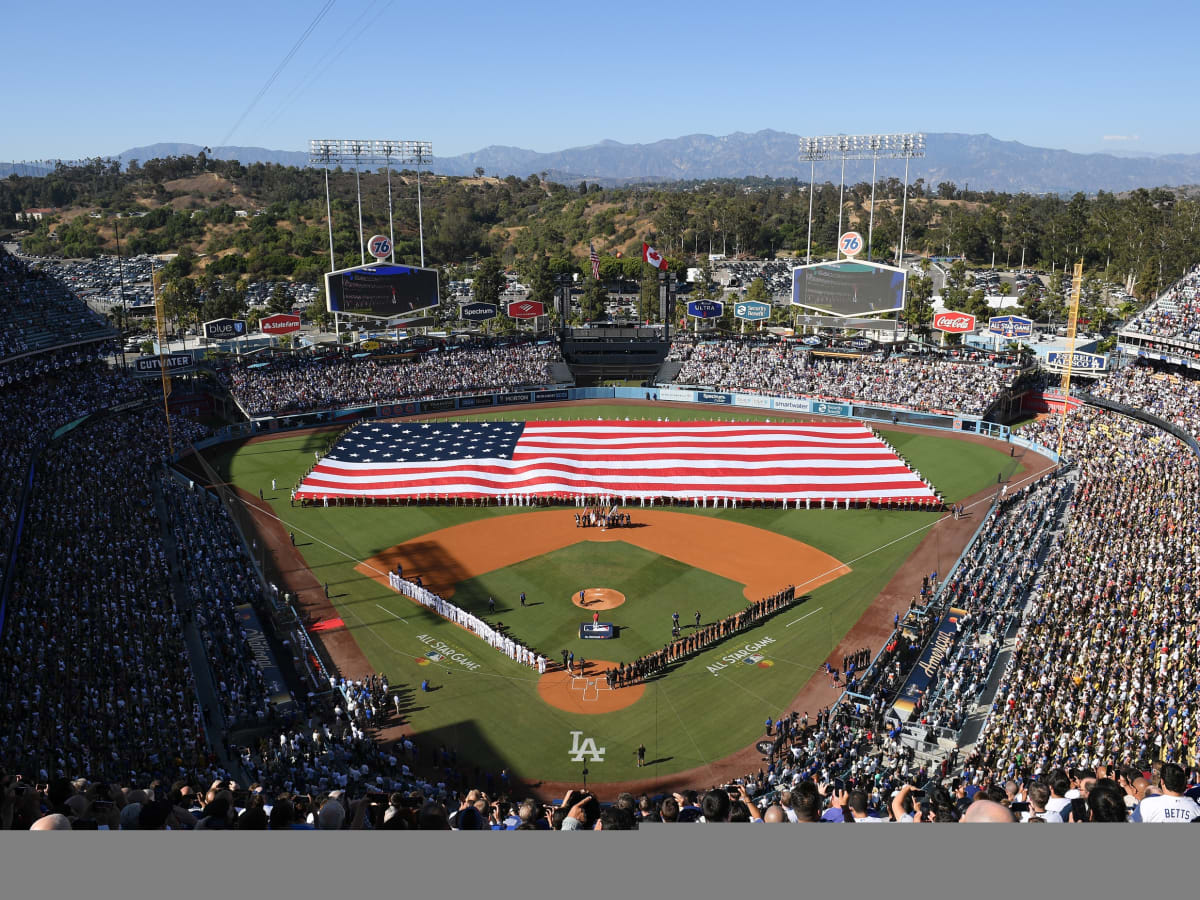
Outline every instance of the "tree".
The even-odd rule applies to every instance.
[[[292,307],[291,300],[288,294],[286,284],[279,282],[275,284],[267,305],[268,312],[273,314],[278,313],[289,313]]]
[[[753,279],[746,292],[744,298],[747,301],[770,302],[770,297],[764,280],[762,277]]]
[[[942,293],[943,302],[946,309],[964,311],[968,298],[968,274],[966,266],[962,259],[953,262],[946,276]]]
[[[658,270],[643,263],[644,273],[640,282],[639,313],[640,320],[644,322],[658,322],[660,281]]]
[[[332,316],[328,311],[325,303],[323,299],[318,298],[309,303],[304,312],[304,316],[310,321],[318,325],[321,330],[326,330],[327,326],[332,320]]]
[[[554,279],[551,273],[548,259],[542,255],[538,255],[527,272],[530,290],[529,300],[543,303],[548,309],[553,306],[555,287]]]
[[[495,257],[488,257],[480,261],[473,276],[472,289],[473,299],[477,302],[497,304],[506,283],[499,259]]]
[[[593,321],[603,318],[608,298],[608,291],[603,281],[588,278],[587,284],[581,299],[582,314],[585,321]]]
[[[929,260],[922,260],[920,265],[922,274],[910,277],[908,281],[908,300],[905,310],[905,319],[910,330],[922,334],[928,334],[933,315],[931,299],[933,295],[933,282],[929,274]]]

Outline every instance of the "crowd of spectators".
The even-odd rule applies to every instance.
[[[94,313],[66,286],[47,272],[34,268],[0,248],[0,360],[30,352],[83,342],[115,340],[117,334],[102,318]]]
[[[0,581],[2,585],[20,501],[32,452],[58,427],[92,412],[140,396],[138,388],[128,381],[102,377],[103,367],[89,361],[90,352],[84,348],[73,349],[23,358],[0,368],[14,379],[4,389],[4,414],[0,419],[0,484],[4,485],[0,495]]]
[[[1146,424],[1085,406],[1070,415],[1065,454],[1078,466],[1080,481],[1069,526],[1044,566],[1023,619],[1018,646],[997,696],[973,766],[1003,779],[1024,774],[1041,775],[1055,767],[1132,765],[1145,770],[1155,759],[1197,766],[1196,653],[1199,617],[1195,528],[1200,518],[1200,476],[1196,459],[1181,443]],[[1054,438],[1057,422],[1039,422],[1028,429],[1032,437]]]
[[[820,357],[802,345],[780,342],[713,341],[673,345],[670,358],[684,361],[675,383],[718,390],[892,405],[920,410],[982,414],[1013,384],[1015,372],[984,363],[961,362],[933,357],[894,355],[883,361],[865,357],[852,360]]]
[[[1200,630],[1195,530],[1200,515],[1200,466],[1184,446],[1149,425],[1087,406],[1069,414],[1065,474],[1001,497],[957,571],[925,611],[913,610],[846,698],[833,707],[768,721],[765,767],[729,784],[662,797],[622,795],[609,807],[585,792],[571,792],[556,806],[521,798],[507,778],[459,761],[455,748],[423,746],[418,735],[382,744],[373,729],[402,721],[405,693],[376,676],[360,682],[333,681],[328,693],[297,699],[300,711],[284,722],[274,718],[232,609],[258,594],[253,570],[221,506],[159,473],[166,440],[161,410],[154,406],[91,418],[46,447],[38,470],[0,647],[0,819],[4,827],[236,829],[380,828],[533,830],[624,829],[655,821],[1192,821],[1200,812],[1186,788],[1200,770],[1195,677]],[[962,411],[1006,386],[974,378],[991,367],[900,358],[846,363],[811,358],[795,346],[698,343],[681,354],[698,371],[718,372],[720,389],[846,397],[788,386],[830,380],[853,399]],[[143,394],[136,384],[65,351],[31,359],[5,386],[6,415],[0,425],[0,476],[5,478],[0,538],[8,546],[21,478],[32,452],[59,426]],[[895,695],[948,606],[964,611],[910,722],[954,735],[988,683],[1004,638],[1019,623],[1017,642],[979,741],[956,779],[957,751],[938,763],[924,762],[891,710]],[[1196,434],[1196,383],[1183,373],[1141,366],[1119,370],[1093,392],[1151,412]],[[229,727],[250,726],[258,736],[231,750],[243,781],[222,770],[204,737],[203,717],[181,635],[192,615],[203,640]],[[343,374],[371,361],[320,358],[233,373],[280,377],[244,390],[246,396],[353,395],[312,405],[363,402]],[[170,527],[190,605],[176,610],[154,499],[156,486],[171,513]],[[416,375],[431,364],[451,382],[476,377],[462,360],[508,351],[459,351],[394,368]],[[1047,446],[1057,445],[1058,421],[1030,424],[1021,434]],[[1060,536],[1051,523],[1069,497],[1069,524]],[[462,392],[438,383],[406,395]],[[393,382],[398,391],[413,388],[412,377]],[[201,432],[178,422],[184,440]],[[514,369],[499,362],[491,381]]]
[[[1147,412],[1175,425],[1194,437],[1200,438],[1200,380],[1194,370],[1160,363],[1140,362],[1117,370],[1090,389],[1092,395],[1120,403]]]
[[[236,607],[253,603],[262,596],[259,581],[227,514],[212,493],[186,489],[178,480],[165,474],[161,479],[163,496],[170,513],[168,524],[175,541],[177,573],[191,603],[182,612],[197,625],[219,693],[225,727],[230,730],[264,724],[273,716],[264,675],[256,663],[244,629],[237,620]]]
[[[170,777],[179,771],[204,772],[211,764],[201,728],[193,678],[181,637],[181,622],[171,598],[153,498],[153,474],[164,459],[165,427],[161,409],[151,407],[100,418],[77,427],[43,450],[21,543],[0,653],[0,708],[5,724],[0,740],[0,755],[19,771],[47,778],[85,772],[98,779],[126,779],[136,772]]]
[[[1168,289],[1155,301],[1127,322],[1120,330],[1196,343],[1200,343],[1200,266],[1196,266]]]
[[[528,343],[504,348],[450,349],[426,354],[410,361],[383,361],[349,358],[341,354],[325,354],[272,360],[268,366],[238,365],[227,372],[228,384],[241,406],[252,416],[327,408],[345,405],[386,403],[413,398],[447,396],[552,384],[551,364],[562,360],[557,345]]]

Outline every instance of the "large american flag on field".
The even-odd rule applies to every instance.
[[[348,498],[546,496],[677,497],[933,501],[935,492],[868,428],[859,423],[598,421],[370,422],[353,426],[305,478],[295,496],[299,499]]]

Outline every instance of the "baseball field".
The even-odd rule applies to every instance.
[[[495,774],[503,768],[527,785],[578,784],[586,767],[588,784],[668,784],[681,778],[701,786],[758,766],[752,744],[763,736],[763,722],[807,702],[830,702],[838,693],[821,673],[824,663],[865,645],[875,652],[920,581],[921,570],[905,565],[920,549],[921,565],[948,571],[996,485],[1043,461],[1032,454],[1012,456],[1004,444],[914,430],[878,430],[951,504],[975,498],[966,521],[951,522],[945,513],[881,510],[629,508],[634,528],[576,528],[574,507],[421,506],[302,508],[289,504],[289,492],[336,433],[326,429],[217,446],[208,453],[209,462],[255,511],[259,544],[270,548],[290,587],[297,591],[344,675],[385,672],[401,700],[402,724],[388,723],[385,737],[412,729],[432,745],[445,744]],[[671,638],[672,614],[678,612],[682,633],[714,622],[790,584],[802,600],[634,688],[609,689],[600,671],[662,647]],[[384,573],[398,564],[440,594],[544,654],[552,664],[546,674],[511,660],[471,633],[388,588]],[[579,404],[464,416],[471,419],[598,418],[761,419],[767,416],[673,406]],[[614,639],[581,640],[578,627],[595,619],[615,625]],[[560,671],[563,650],[575,655],[575,673]],[[635,767],[638,744],[646,746],[646,769]]]

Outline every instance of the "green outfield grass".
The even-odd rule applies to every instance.
[[[807,600],[672,670],[667,677],[651,682],[640,702],[622,711],[598,716],[572,715],[546,705],[536,692],[537,673],[508,660],[470,634],[353,571],[358,562],[410,538],[473,519],[530,512],[522,507],[427,507],[291,508],[287,490],[312,466],[314,450],[324,449],[333,431],[327,429],[246,445],[219,445],[208,456],[218,472],[255,496],[261,488],[319,581],[328,582],[336,607],[375,669],[388,673],[392,684],[415,686],[428,677],[436,690],[417,694],[411,724],[434,742],[453,742],[461,754],[497,771],[502,765],[524,779],[579,780],[582,764],[569,758],[573,730],[606,748],[604,762],[587,761],[590,782],[598,783],[686,770],[724,757],[760,737],[764,718],[778,716],[917,546],[939,514],[872,510],[677,509],[681,514],[727,518],[811,544],[851,566],[851,573],[810,592],[796,579]],[[553,658],[565,647],[587,657],[627,661],[666,642],[674,609],[687,625],[698,607],[707,622],[743,606],[740,585],[623,543],[580,544],[459,584],[455,600],[484,613],[488,595],[497,597],[496,616],[520,638]],[[988,487],[1016,468],[1007,451],[934,434],[879,431],[953,503]],[[470,414],[463,418],[578,418],[763,419],[771,416],[690,408],[653,409],[615,405]],[[577,641],[577,626],[591,616],[570,603],[570,595],[584,586],[621,589],[628,603],[603,617],[625,627],[613,642]],[[768,668],[723,660],[739,648],[761,641]],[[438,642],[470,663],[470,667],[444,659],[431,665],[426,655]],[[644,741],[654,765],[638,771],[632,751]],[[535,605],[521,610],[516,598],[523,589]],[[572,515],[571,509],[549,509],[538,515]],[[943,571],[954,562],[947,550]],[[269,491],[274,477],[281,490]]]

